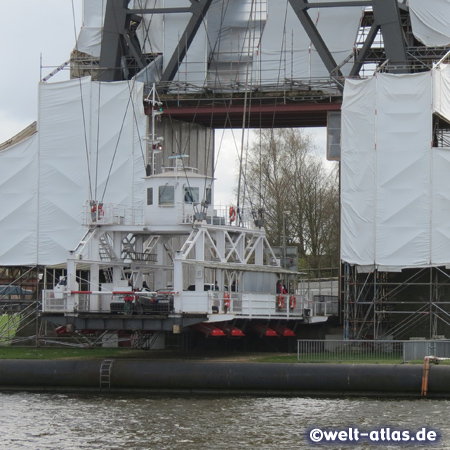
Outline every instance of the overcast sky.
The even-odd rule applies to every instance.
[[[1,13],[0,18],[0,56],[2,63],[2,69],[0,73],[0,142],[4,142],[37,119],[37,98],[41,69],[40,57],[44,66],[58,66],[69,59],[71,51],[74,47],[75,39],[72,9],[72,0],[22,0],[18,1],[0,0]],[[73,0],[77,32],[81,25],[82,0]],[[53,68],[42,68],[43,77],[51,72]],[[68,71],[54,80],[68,79]]]
[[[2,63],[0,74],[0,143],[9,139],[37,119],[37,100],[39,80],[48,74],[56,67],[68,60],[75,43],[75,39],[81,26],[82,14],[82,0],[0,0],[1,13],[0,18],[0,56]],[[240,134],[237,129],[234,134],[237,140],[235,144],[231,131],[225,134],[219,156],[216,187],[216,204],[227,204],[233,201],[233,187],[235,180],[236,157],[238,152],[236,145],[240,146]],[[316,137],[315,141],[321,155],[325,156],[326,141],[324,129],[309,129]],[[56,81],[70,78],[67,69],[51,79]],[[216,151],[221,139],[221,131],[216,134]]]

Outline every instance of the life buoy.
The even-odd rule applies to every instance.
[[[225,292],[224,297],[224,307],[229,308],[231,304],[230,295],[228,292]]]
[[[99,219],[103,216],[104,216],[104,211],[101,205],[98,206],[98,215],[97,212],[97,205],[93,205],[91,209],[91,213],[96,215]]]
[[[294,295],[293,294],[290,298],[290,302],[289,305],[291,310],[294,310],[296,306],[296,299]]]
[[[234,222],[236,218],[236,211],[234,207],[232,205],[229,210],[229,217],[231,222]]]
[[[277,307],[280,309],[284,308],[285,302],[284,297],[281,293],[278,298]]]

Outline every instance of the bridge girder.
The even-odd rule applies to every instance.
[[[129,0],[107,0],[106,4],[104,30],[101,45],[100,68],[99,79],[103,81],[114,81],[130,78],[133,74],[127,72],[124,62],[124,58],[133,58],[139,70],[145,67],[146,63],[141,51],[135,32],[136,23],[139,14],[165,14],[188,13],[192,15],[172,55],[167,55],[168,63],[161,76],[161,80],[163,84],[173,80],[199,28],[211,5],[212,0],[190,0],[191,7],[142,9],[138,10],[128,9]],[[303,26],[317,51],[324,65],[332,77],[343,77],[338,66],[319,31],[307,12],[314,8],[336,8],[360,6],[372,6],[374,21],[365,43],[356,58],[350,76],[356,76],[367,58],[374,39],[378,32],[382,32],[386,56],[393,64],[399,64],[397,71],[401,71],[400,65],[404,66],[407,59],[406,42],[400,18],[400,10],[405,10],[406,6],[396,0],[364,0],[328,2],[314,2],[306,0],[288,0],[299,20],[299,26]]]

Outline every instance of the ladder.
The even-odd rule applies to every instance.
[[[104,389],[108,389],[108,391],[111,387],[111,372],[114,361],[113,359],[104,359],[100,367],[100,390]]]

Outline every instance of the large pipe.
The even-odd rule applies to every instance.
[[[205,392],[259,394],[286,394],[365,395],[384,396],[382,395],[421,396],[423,367],[418,365],[308,364],[183,362],[170,361],[115,360],[110,369],[107,386],[114,390],[143,390],[167,392],[173,390],[178,392],[197,393]],[[57,390],[66,389],[101,389],[100,371],[103,361],[95,360],[86,361],[81,360],[0,360],[0,389],[30,390],[35,389]],[[432,366],[429,371],[428,388],[428,397],[450,397],[450,366]]]

